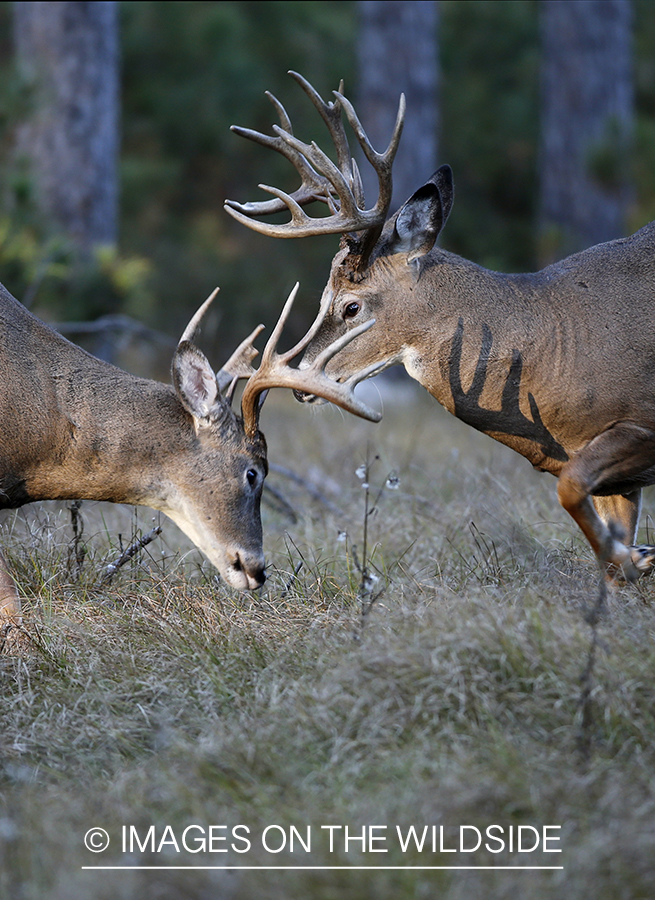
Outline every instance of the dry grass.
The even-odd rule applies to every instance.
[[[270,480],[278,495],[264,509],[271,578],[258,597],[230,592],[165,519],[163,535],[106,587],[98,587],[100,571],[137,532],[151,529],[151,514],[83,504],[87,553],[78,578],[71,552],[70,513],[47,505],[5,519],[9,555],[26,595],[31,647],[23,656],[3,656],[0,734],[0,896],[14,900],[280,898],[447,898],[451,900],[572,897],[617,900],[655,897],[655,655],[651,586],[613,590],[597,630],[598,645],[584,720],[579,702],[592,633],[584,614],[596,601],[599,581],[590,553],[556,504],[554,479],[536,475],[516,456],[465,428],[427,400],[388,409],[380,427],[352,421],[331,410],[313,416],[284,397],[269,402],[263,418],[272,462],[294,467],[304,484],[274,472]],[[560,825],[562,854],[402,853],[394,829],[443,824],[452,846],[459,825]],[[120,853],[121,825],[171,828],[178,837],[187,825],[249,825],[253,846],[248,854]],[[369,865],[406,866],[394,871],[82,871],[81,866],[102,864]],[[388,854],[328,849],[325,825],[387,825]],[[265,853],[258,838],[271,824],[312,831],[312,853]],[[369,460],[368,568],[376,578],[369,594],[361,591],[364,492],[355,470]],[[564,865],[561,871],[425,871],[407,866],[454,864]],[[83,836],[92,825],[107,829],[113,846],[102,855],[85,850]],[[390,471],[400,477],[397,491],[383,487]],[[364,619],[360,606],[377,597]]]

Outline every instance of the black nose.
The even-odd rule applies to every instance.
[[[249,573],[252,578],[255,579],[260,587],[265,583],[267,577],[265,569],[266,567],[262,566]]]
[[[244,572],[249,580],[249,589],[253,589],[261,587],[266,581],[265,563],[256,563],[248,560],[244,561],[239,553],[237,554],[233,562],[233,566],[236,571]]]

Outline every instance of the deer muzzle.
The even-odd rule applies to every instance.
[[[266,580],[265,563],[262,557],[244,553],[237,553],[235,558],[232,563],[230,569],[226,574],[226,580],[234,587],[243,590],[254,590],[262,587]]]

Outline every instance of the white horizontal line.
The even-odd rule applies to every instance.
[[[564,866],[523,866],[501,865],[475,866],[382,866],[356,865],[334,866],[251,866],[228,865],[220,866],[183,866],[146,865],[142,866],[82,866],[81,870],[231,870],[287,870],[305,871],[324,870],[448,870],[563,870]]]

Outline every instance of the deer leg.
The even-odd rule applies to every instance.
[[[630,544],[634,544],[636,540],[638,523],[641,510],[641,490],[639,489],[628,493],[606,496],[593,496],[593,503],[598,515],[609,528],[611,522],[619,523],[624,532],[625,540]]]
[[[20,624],[21,620],[20,616],[21,610],[19,594],[12,576],[9,571],[4,555],[0,551],[0,631],[4,631],[9,626],[13,624]]]
[[[641,510],[641,489],[629,493],[605,497],[596,496],[592,499],[597,512],[606,525],[611,528],[611,523],[619,523],[624,533],[624,539],[630,547],[631,559],[634,565],[641,574],[650,574],[655,568],[655,546],[647,544],[636,544],[638,522]]]
[[[628,580],[634,580],[644,573],[652,570],[655,564],[655,548],[629,546],[635,542],[637,521],[640,509],[640,486],[655,482],[655,432],[630,423],[618,423],[591,441],[564,466],[559,476],[558,495],[561,504],[574,519],[586,536],[600,563],[610,576],[620,569]],[[629,484],[632,490],[624,490]]]

